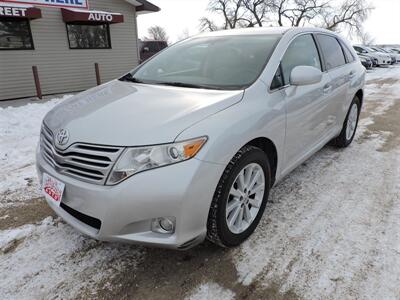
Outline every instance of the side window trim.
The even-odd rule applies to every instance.
[[[320,61],[321,68],[321,72],[326,72],[327,68],[326,69],[326,64],[325,59],[323,55],[322,49],[315,35],[315,33],[314,33],[312,34],[311,34],[314,41],[315,46],[316,46]]]
[[[355,57],[352,54],[350,50],[342,40],[338,39],[338,41],[341,47],[345,57],[346,63],[347,64],[353,63],[355,61]],[[348,56],[349,55],[347,55],[345,50],[347,50],[347,52],[351,55],[350,59]]]
[[[289,86],[291,84],[284,84],[284,76],[283,74],[281,62],[280,61],[278,67],[270,84],[268,89],[270,93],[272,93],[283,89]],[[281,79],[282,83],[281,86],[275,88],[271,88],[273,81],[275,77],[278,72],[278,69],[280,72]]]
[[[328,68],[327,67],[325,55],[322,49],[322,47],[319,41],[316,36],[316,34],[313,34],[313,37],[317,45],[317,47],[321,57],[323,71],[322,69],[323,74],[328,72]]]

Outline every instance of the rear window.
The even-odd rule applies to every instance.
[[[331,36],[321,34],[317,34],[316,36],[323,53],[325,60],[326,69],[329,70],[339,67],[346,64],[346,62],[342,48],[339,43],[337,39]]]
[[[348,48],[345,43],[341,41],[340,43],[341,45],[346,58],[346,60],[349,64],[350,63],[355,61],[355,58],[352,53]]]

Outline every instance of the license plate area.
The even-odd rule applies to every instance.
[[[60,206],[65,187],[65,184],[57,179],[53,177],[48,174],[44,173],[43,175],[42,182],[42,187],[41,189],[43,194],[48,201],[58,206]]]

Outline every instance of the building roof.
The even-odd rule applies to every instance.
[[[125,0],[130,3],[136,7],[136,12],[139,14],[143,14],[147,13],[156,12],[160,11],[160,8],[146,0]]]

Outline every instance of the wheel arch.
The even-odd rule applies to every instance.
[[[257,147],[264,151],[266,154],[268,158],[270,164],[271,170],[271,187],[275,182],[278,164],[278,154],[277,149],[273,141],[265,137],[258,137],[248,142],[246,145],[249,145]]]
[[[364,97],[364,93],[362,89],[361,89],[359,90],[358,90],[355,96],[357,96],[360,100],[360,104],[362,108]]]

